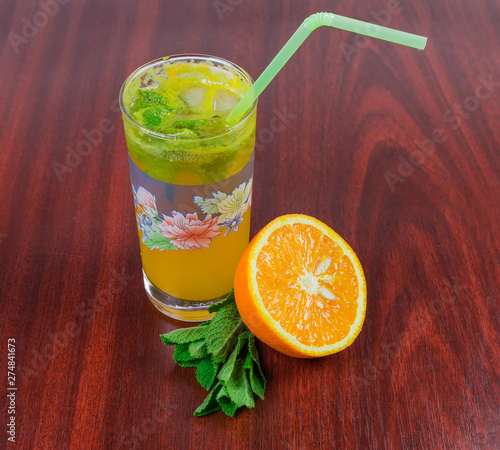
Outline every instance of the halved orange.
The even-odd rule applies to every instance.
[[[262,229],[249,244],[237,267],[234,287],[237,306],[243,321],[258,338],[271,347],[287,355],[302,358],[319,357],[335,353],[351,345],[362,328],[366,307],[366,284],[361,264],[350,246],[335,232],[321,221],[306,215],[292,214],[278,217]]]

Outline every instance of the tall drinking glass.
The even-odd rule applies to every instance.
[[[120,101],[128,150],[131,179],[140,244],[145,288],[152,303],[166,315],[183,321],[202,321],[210,318],[207,307],[225,297],[232,287],[236,266],[249,240],[256,119],[256,102],[238,123],[230,127],[225,126],[224,118],[254,81],[245,71],[229,61],[211,56],[190,54],[173,56],[152,61],[133,72],[123,84],[120,94]]]

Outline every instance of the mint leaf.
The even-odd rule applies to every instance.
[[[256,346],[255,340],[255,336],[252,334],[248,341],[248,346],[249,352],[247,358],[250,356],[253,362],[253,364],[246,360],[245,361],[245,368],[250,368],[250,379],[251,385],[253,392],[257,395],[262,399],[264,399],[264,394],[266,385],[266,381],[260,365],[258,353]]]
[[[195,360],[199,358],[196,358],[192,357],[189,351],[189,344],[177,344],[174,353],[173,358],[175,362],[184,361],[182,362]]]
[[[254,335],[249,331],[245,331],[239,335],[238,338],[238,343],[237,350],[238,354],[242,353],[242,352],[245,347],[245,346],[250,339]]]
[[[233,417],[238,407],[235,403],[232,402],[225,386],[224,385],[219,392],[216,398],[218,403],[225,414],[231,417]]]
[[[200,359],[195,359],[197,360],[183,361],[175,361],[177,365],[188,368],[191,367],[198,367],[201,361]]]
[[[202,325],[198,326],[198,327],[178,329],[166,334],[160,335],[160,337],[166,345],[172,345],[186,343],[190,343],[204,338],[206,330]]]
[[[195,410],[194,415],[201,416],[209,414],[219,410],[221,408],[216,398],[218,394],[222,388],[222,384],[218,383],[210,392],[202,404]]]
[[[252,367],[254,363],[254,362],[250,354],[251,353],[247,353],[244,362],[243,366],[245,370],[246,369],[250,370]]]
[[[229,352],[237,342],[238,336],[244,326],[235,304],[229,302],[224,308],[220,309],[211,321],[206,333],[205,338],[207,342],[207,348],[217,362],[224,362]]]
[[[191,130],[195,130],[201,127],[206,124],[209,120],[207,119],[201,119],[197,120],[185,120],[173,121],[172,125],[177,128],[187,128]]]
[[[205,389],[209,390],[215,384],[203,403],[195,410],[195,416],[202,416],[216,411],[220,409],[227,415],[233,417],[237,409],[242,406],[255,407],[254,395],[264,398],[265,386],[266,382],[259,363],[259,359],[254,336],[248,329],[241,319],[235,302],[233,290],[226,299],[210,307],[208,311],[216,313],[210,322],[205,322],[194,328],[180,329],[160,336],[165,345],[175,345],[173,360],[182,367],[196,367],[196,378]]]
[[[142,113],[142,123],[145,127],[149,128],[153,128],[153,129],[162,123],[163,109],[161,108],[147,108]]]
[[[225,384],[228,394],[232,402],[239,406],[246,406],[252,409],[255,405],[250,382],[246,371],[243,367],[243,362],[241,359],[237,359],[234,366],[231,376]]]
[[[257,348],[256,349],[255,337],[252,333],[249,339],[248,338],[249,352],[256,364],[260,366],[259,358]]]
[[[226,362],[222,367],[218,375],[218,379],[226,383],[229,378],[230,378],[233,371],[235,362],[238,354],[237,349],[234,349],[229,358]]]
[[[209,313],[213,313],[218,311],[226,306],[231,303],[235,303],[234,289],[232,289],[224,300],[221,301],[209,306],[207,309]]]
[[[208,352],[206,347],[206,343],[204,339],[200,339],[202,340],[191,342],[189,345],[188,349],[189,353],[193,358],[202,359],[208,356]]]
[[[216,363],[210,355],[200,361],[196,372],[196,377],[200,384],[208,391],[212,385],[214,381],[219,367],[219,363]]]
[[[138,92],[141,96],[142,97],[149,102],[154,103],[152,104],[164,105],[166,104],[166,100],[161,94],[148,90],[138,88]],[[171,110],[173,109],[169,108],[167,108]]]
[[[261,370],[260,366],[254,363],[250,369],[249,377],[251,386],[253,392],[257,395],[264,401],[264,397],[266,382]]]

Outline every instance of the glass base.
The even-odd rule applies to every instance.
[[[174,319],[187,322],[201,322],[210,320],[214,314],[207,311],[208,306],[223,300],[226,296],[202,302],[198,301],[187,301],[172,296],[154,286],[143,271],[145,289],[152,304],[162,313]]]

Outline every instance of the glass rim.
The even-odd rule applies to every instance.
[[[250,81],[250,87],[254,84],[254,80],[244,69],[232,62],[222,58],[204,54],[190,53],[185,54],[177,54],[152,60],[135,69],[125,80],[122,85],[119,94],[119,103],[122,113],[138,128],[142,131],[150,135],[160,138],[175,140],[203,140],[223,136],[239,128],[255,110],[257,103],[257,98],[246,115],[241,118],[238,122],[231,126],[215,133],[193,136],[180,136],[177,134],[168,134],[162,133],[148,129],[132,118],[124,103],[124,94],[130,83],[138,76],[151,67],[161,62],[167,62],[172,60],[195,59],[200,59],[208,61],[214,60],[214,62],[221,63],[228,66],[238,72]]]

